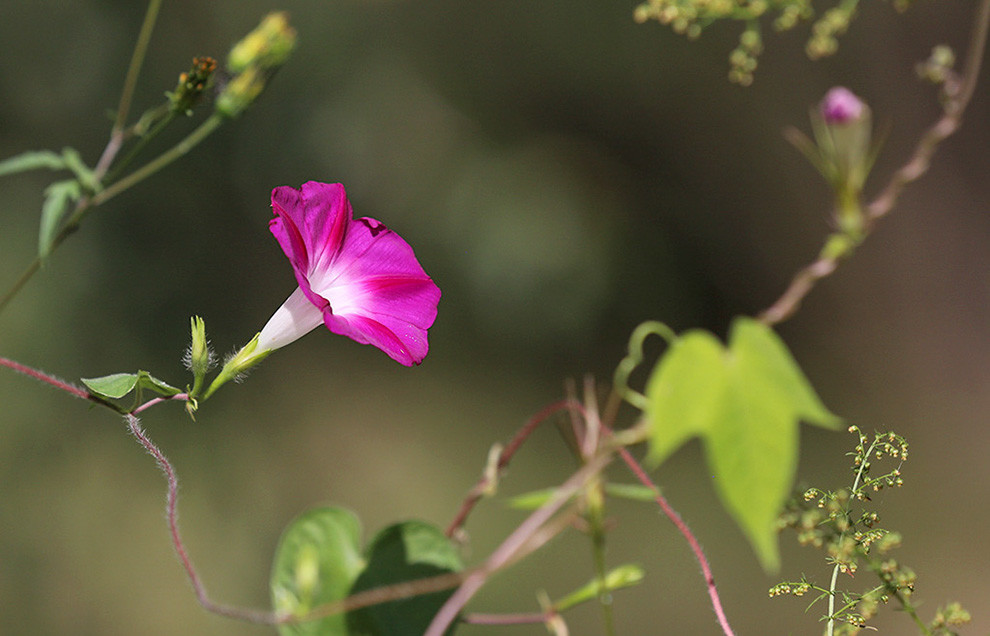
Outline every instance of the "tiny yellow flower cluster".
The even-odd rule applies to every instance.
[[[757,58],[762,51],[762,39],[759,20],[763,15],[774,14],[773,28],[779,32],[794,28],[799,22],[811,20],[816,15],[810,0],[646,0],[634,10],[634,19],[639,23],[655,20],[692,39],[698,38],[705,27],[720,20],[730,20],[744,23],[744,29],[738,45],[730,54],[729,80],[742,85],[749,85],[753,80],[753,73],[757,66]],[[846,32],[856,11],[858,2],[846,0],[825,11],[812,27],[805,51],[812,60],[834,54],[838,48],[837,36]],[[893,0],[898,11],[906,9],[911,0]]]

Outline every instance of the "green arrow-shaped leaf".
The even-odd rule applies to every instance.
[[[360,522],[352,512],[338,507],[326,507],[307,511],[292,522],[282,535],[276,553],[270,585],[273,604],[276,612],[302,617],[318,607],[347,597],[354,582],[365,565],[360,552]],[[279,625],[278,629],[280,636],[345,636],[349,634],[343,613],[311,621]]]
[[[134,373],[118,373],[96,378],[82,378],[81,380],[86,387],[94,394],[105,398],[116,399],[124,397],[134,389],[138,381],[138,374]]]
[[[145,371],[138,371],[138,387],[142,389],[148,389],[166,397],[170,397],[178,394],[183,391],[151,375]]]
[[[798,456],[798,424],[799,420],[834,429],[841,421],[824,407],[785,346],[770,328],[748,317],[734,320],[727,349],[712,335],[701,331],[689,332],[674,342],[656,367],[647,384],[648,416],[651,428],[650,459],[659,464],[691,437],[700,436],[723,504],[746,535],[766,570],[776,570],[779,560],[775,526],[776,517],[791,488]]]
[[[122,398],[137,388],[138,390],[149,389],[162,396],[169,397],[179,394],[181,390],[166,383],[156,378],[145,371],[139,371],[135,373],[118,373],[96,378],[82,378],[81,380],[92,393],[105,398],[114,399]]]
[[[40,151],[28,151],[6,159],[0,162],[0,176],[26,171],[44,168],[52,170],[60,170],[65,168],[65,161],[61,155],[49,150],[42,150]]]
[[[616,568],[607,573],[604,578],[604,585],[597,579],[591,581],[553,604],[554,609],[558,612],[563,612],[578,604],[600,598],[605,593],[614,591],[640,583],[645,575],[642,568],[633,564],[627,564]]]
[[[71,204],[79,199],[81,195],[81,189],[78,180],[65,180],[53,183],[46,188],[41,217],[38,247],[39,257],[43,262],[47,259],[54,245],[55,238],[69,212]]]

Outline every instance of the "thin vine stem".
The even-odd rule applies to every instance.
[[[186,154],[218,128],[226,120],[224,116],[214,113],[187,136],[163,154],[137,170],[94,195],[81,199],[65,223],[64,227],[57,233],[52,242],[51,252],[63,243],[65,239],[77,230],[81,222],[92,209],[106,202],[149,177]],[[41,267],[41,257],[35,257],[14,284],[0,300],[0,312],[5,307]]]
[[[665,514],[685,538],[701,568],[712,606],[720,626],[726,636],[735,636],[723,608],[715,583],[713,573],[709,563],[697,539],[677,512],[672,507],[630,452],[624,447],[619,447],[619,453],[623,460],[641,483],[646,486],[653,489],[656,494],[655,500]]]
[[[4,366],[16,372],[40,381],[65,392],[74,397],[86,400],[110,409],[118,413],[124,413],[120,406],[92,394],[85,389],[76,385],[62,380],[50,374],[4,357],[0,357],[0,366]]]
[[[532,551],[538,544],[547,540],[556,532],[562,531],[566,526],[559,524],[555,527],[543,528],[551,525],[551,519],[570,499],[603,469],[612,459],[610,453],[597,457],[583,466],[557,488],[551,498],[518,526],[489,557],[484,563],[466,576],[464,581],[448,599],[434,617],[424,636],[442,636],[468,602],[494,572],[506,567],[520,558],[522,554]],[[572,520],[568,515],[564,520],[569,524]]]
[[[582,410],[582,405],[574,400],[566,399],[552,403],[530,418],[519,430],[512,439],[500,452],[492,470],[485,473],[471,490],[462,504],[460,509],[446,529],[445,534],[448,538],[453,537],[464,525],[471,512],[478,502],[490,491],[501,472],[507,467],[513,456],[538,426],[555,413],[562,410]]]
[[[92,197],[91,202],[92,207],[98,206],[147,178],[186,154],[213,132],[227,119],[223,116],[215,112],[186,137],[164,153],[139,169],[109,186]],[[70,225],[81,220],[82,215],[76,214],[69,221]]]
[[[97,163],[95,171],[98,180],[108,169],[124,140],[126,122],[137,83],[163,0],[150,0],[125,78],[109,142]]]

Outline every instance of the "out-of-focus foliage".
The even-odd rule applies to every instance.
[[[745,24],[737,46],[729,56],[731,67],[729,78],[734,82],[744,85],[752,84],[758,63],[757,59],[763,50],[761,19],[773,15],[772,25],[775,31],[788,31],[804,21],[810,22],[815,15],[815,10],[810,0],[648,0],[635,8],[634,17],[638,23],[655,20],[692,39],[697,39],[706,27],[718,21],[737,21]],[[842,0],[839,4],[827,10],[811,24],[811,34],[806,45],[807,56],[813,60],[835,54],[839,46],[838,37],[848,30],[859,5],[859,0]],[[912,0],[895,0],[894,5],[898,11],[906,11]]]

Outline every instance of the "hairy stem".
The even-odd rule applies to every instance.
[[[726,636],[733,636],[733,632],[723,608],[716,588],[713,574],[708,561],[697,539],[680,516],[660,493],[657,487],[627,449],[623,447],[618,450],[622,458],[642,484],[653,489],[656,493],[655,500],[665,514],[686,539],[700,566],[704,577],[711,603],[719,624]]]
[[[216,603],[210,599],[182,540],[178,525],[177,503],[178,499],[178,480],[175,470],[164,454],[150,439],[142,428],[139,420],[134,414],[124,414],[129,430],[143,447],[154,459],[165,476],[167,482],[166,515],[172,545],[185,571],[200,605],[209,612],[252,623],[273,624],[279,620],[273,613],[233,607]]]
[[[4,366],[26,376],[33,378],[78,398],[93,402],[122,414],[122,409],[116,405],[90,393],[81,387],[64,381],[54,376],[4,357],[0,357],[0,366]]]

